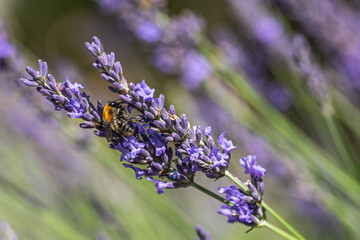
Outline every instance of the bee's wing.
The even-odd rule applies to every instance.
[[[106,138],[108,142],[110,142],[112,137],[112,130],[110,124],[106,124],[105,128]]]

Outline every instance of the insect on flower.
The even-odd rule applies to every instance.
[[[126,111],[125,107],[121,104],[124,103],[119,99],[118,99],[114,101],[109,101],[105,106],[103,112],[103,119],[105,120],[106,124],[106,138],[108,142],[110,142],[114,132],[119,135],[121,136],[125,136],[126,137],[132,135],[134,131],[131,125],[129,125],[129,120]]]

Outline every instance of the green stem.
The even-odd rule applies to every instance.
[[[227,169],[225,172],[225,176],[229,178],[232,181],[240,188],[245,192],[249,194],[250,194],[250,192],[248,188],[236,177],[231,174]]]
[[[192,185],[191,186],[210,196],[211,197],[215,198],[216,200],[220,200],[219,201],[228,205],[231,205],[231,203],[225,199],[218,195],[203,187],[194,182],[190,184]]]
[[[261,225],[266,227],[280,235],[285,238],[289,240],[297,240],[298,238],[293,237],[293,236],[279,228],[271,224],[265,220],[260,223]]]
[[[261,203],[262,208],[263,207],[274,217],[286,228],[295,236],[299,239],[302,240],[306,239],[293,227],[284,219],[267,204],[263,201]],[[236,184],[236,185],[247,193],[249,193],[249,191],[247,187],[237,178],[232,175],[228,170],[226,170],[225,175],[227,177]]]
[[[343,160],[344,161],[342,161],[349,172],[354,172],[355,176],[358,172],[358,164],[357,164],[355,159],[356,159],[353,155],[352,150],[346,146],[347,140],[342,133],[340,128],[333,116],[334,115],[328,114],[324,114],[324,117],[327,125],[336,147],[337,148],[339,153]]]
[[[266,203],[263,200],[261,203],[262,208],[263,207],[275,218],[286,228],[295,236],[299,239],[301,240],[305,240],[305,238],[293,227],[284,219],[276,212]]]

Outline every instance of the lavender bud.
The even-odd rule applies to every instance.
[[[45,89],[41,87],[37,87],[37,91],[42,94],[46,96],[50,96],[48,97],[52,96],[52,95],[49,90]]]
[[[160,130],[160,129],[156,127],[150,127],[149,129],[155,132],[158,132],[159,134]]]
[[[205,155],[209,155],[211,152],[210,148],[206,147],[208,146],[203,146],[203,151]]]
[[[111,52],[108,56],[109,65],[112,67],[114,65],[115,61],[115,53],[113,52]]]
[[[244,201],[250,204],[256,203],[256,202],[253,197],[252,197],[245,195],[244,194],[243,199]]]
[[[256,212],[256,214],[262,218],[264,217],[264,215],[262,210],[263,209],[259,207]]]
[[[130,91],[130,96],[134,98],[132,99],[139,100],[140,97],[139,96],[135,91]]]
[[[200,159],[208,164],[212,164],[213,163],[211,159],[207,156],[206,155],[202,155],[201,154]]]
[[[150,107],[149,109],[151,113],[155,116],[157,116],[157,112],[155,108],[154,107]]]
[[[69,97],[69,99],[73,97],[73,92],[71,91],[72,90],[66,87],[64,90],[64,94],[68,99]]]
[[[132,100],[132,102],[137,109],[141,109],[142,105],[140,102],[135,102],[135,104]]]
[[[81,123],[78,125],[82,128],[94,128],[94,124],[91,122],[85,121],[87,122]]]
[[[119,76],[115,71],[111,70],[110,69],[110,74],[112,78],[118,81],[120,80]]]
[[[181,137],[176,133],[171,133],[171,137],[173,138],[175,142],[177,142],[181,140]]]
[[[164,141],[169,142],[173,142],[174,140],[174,138],[170,136],[165,136],[164,139]]]
[[[113,67],[114,67],[115,72],[120,75],[122,75],[122,67],[120,62],[118,61],[116,62],[115,62]]]
[[[164,105],[165,101],[165,98],[163,94],[160,94],[158,100],[157,109],[162,109]]]
[[[261,200],[260,199],[260,198],[257,191],[256,187],[252,184],[250,184],[249,189],[251,193],[253,198],[257,201]]]
[[[119,98],[123,101],[127,103],[131,103],[131,98],[126,95],[120,95]]]
[[[97,59],[102,66],[108,66],[108,62],[106,57],[102,56],[99,56],[101,57],[97,57],[99,58]]]
[[[97,55],[97,54],[94,50],[90,43],[88,42],[85,43],[86,48],[90,53],[96,57]]]
[[[188,121],[186,115],[187,114],[181,114],[181,124],[183,128],[184,129],[188,129]]]
[[[35,79],[36,79],[40,76],[39,73],[32,68],[28,66],[27,68],[26,66],[26,70],[30,76],[31,76]]]
[[[84,120],[88,121],[92,121],[93,117],[92,115],[88,113],[84,113],[82,117]]]
[[[94,36],[93,35],[93,39],[92,37],[94,44],[95,42],[96,46],[98,46],[101,51],[103,51],[103,47],[101,41],[98,37]]]
[[[188,129],[187,136],[188,140],[189,139],[195,140],[195,135],[193,130],[192,129]]]
[[[160,129],[166,129],[166,125],[164,121],[160,120],[155,120],[154,119],[153,124]]]
[[[101,77],[106,81],[111,83],[116,81],[111,77],[105,73],[103,73],[102,72]]]
[[[260,195],[261,196],[265,195],[264,194],[265,189],[264,184],[263,182],[258,182],[258,189],[257,187],[258,192]]]
[[[144,111],[144,115],[151,120],[154,120],[155,118],[155,117],[152,113],[148,111]]]
[[[158,171],[161,171],[162,169],[162,165],[159,163],[152,161],[150,164],[150,166]]]
[[[48,67],[46,62],[41,60],[39,60],[39,72],[41,76],[45,78],[47,76],[48,72]]]
[[[133,83],[129,83],[129,88],[130,86],[131,91],[135,92],[136,91],[136,87]]]
[[[257,225],[261,222],[260,221],[256,216],[252,215],[250,215],[251,218],[253,223],[256,225]]]
[[[177,151],[176,152],[179,154],[187,154],[187,151],[183,149],[179,148],[175,150]]]
[[[108,89],[112,92],[117,93],[120,91],[118,89],[113,87],[114,86],[108,86]]]
[[[32,81],[27,79],[21,78],[20,81],[24,84],[30,87],[34,87],[39,85],[38,84],[36,81]]]
[[[197,126],[196,129],[196,140],[198,143],[202,140],[202,136],[203,136],[202,132],[199,126]]]
[[[119,90],[123,90],[124,88],[125,87],[118,82],[113,82],[113,86],[117,89]]]
[[[106,132],[101,130],[97,131],[94,131],[94,134],[97,136],[101,137],[105,137],[106,136]]]
[[[169,112],[171,115],[175,115],[175,109],[173,105],[170,105]]]
[[[182,148],[185,149],[191,148],[191,147],[188,142],[184,141],[181,143]]]
[[[100,123],[101,119],[99,115],[96,111],[93,111],[92,113],[93,117],[93,121],[98,123],[99,121]]]
[[[59,102],[57,103],[63,105],[64,103],[68,101],[69,100],[64,97],[59,95],[54,95],[56,94],[52,95],[52,97],[55,101]]]

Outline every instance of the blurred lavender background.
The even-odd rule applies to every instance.
[[[228,224],[223,216],[216,214],[221,204],[193,189],[166,190],[164,195],[158,195],[152,183],[136,180],[132,171],[121,167],[119,154],[109,150],[106,141],[95,137],[93,132],[78,128],[78,123],[57,112],[34,92],[19,85],[18,78],[26,76],[25,65],[36,66],[38,57],[46,60],[59,81],[69,77],[72,81],[84,84],[92,100],[113,100],[117,94],[111,94],[91,64],[91,59],[83,44],[95,35],[99,36],[109,52],[114,51],[122,64],[126,78],[139,83],[143,78],[181,112],[186,113],[191,123],[204,126],[211,125],[216,134],[227,130],[227,136],[239,147],[232,156],[231,169],[241,179],[242,173],[238,161],[240,157],[249,154],[257,155],[258,162],[267,169],[266,183],[266,201],[270,203],[309,239],[355,239],[359,238],[360,206],[360,174],[359,148],[360,132],[359,92],[360,80],[360,54],[359,4],[353,0],[292,1],[274,0],[179,1],[153,0],[102,0],[90,1],[0,0],[0,108],[1,116],[0,221],[5,221],[0,231],[10,231],[13,237],[7,239],[26,239],[170,239],[196,239],[195,224],[201,225],[216,239],[281,239],[266,229],[255,230],[245,235],[246,228],[238,224]],[[227,184],[225,178],[214,182],[199,176],[199,182],[214,191]]]

